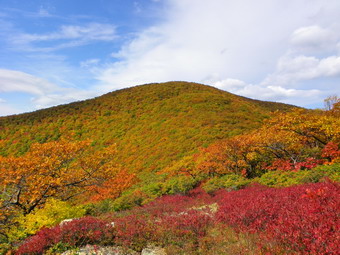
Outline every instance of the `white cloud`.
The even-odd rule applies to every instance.
[[[316,103],[319,99],[320,91],[315,89],[309,90],[288,89],[280,86],[270,86],[252,85],[248,85],[240,89],[235,91],[235,93],[245,96],[253,98],[255,94],[257,99],[265,100],[284,101],[288,103],[293,103],[300,102],[307,100],[311,103]]]
[[[314,57],[308,57],[303,55],[301,56],[291,57],[289,56],[281,58],[278,63],[277,71],[266,78],[263,82],[263,84],[275,84],[283,86],[291,86],[301,81],[310,80],[320,78],[335,77],[340,78],[340,56],[332,56],[321,59]]]
[[[314,26],[303,27],[296,29],[293,33],[291,37],[291,41],[292,45],[299,48],[299,50],[316,51],[329,50],[333,50],[340,36],[340,32],[333,31],[329,28],[322,28],[317,25],[312,25]]]
[[[54,16],[50,14],[49,11],[42,6],[41,5],[37,14],[38,17],[44,18],[48,17],[52,17]]]
[[[0,92],[23,92],[28,93],[34,95],[43,95],[59,88],[57,86],[47,81],[29,74],[23,72],[11,70],[4,69],[0,69],[0,80],[1,84],[0,88]]]
[[[226,90],[231,92],[235,92],[241,89],[242,89],[248,85],[243,81],[235,79],[233,79],[227,78],[229,79],[222,80],[215,82],[208,82],[215,84],[213,85],[221,89]]]
[[[264,100],[277,101],[283,101],[287,103],[293,104],[297,102],[301,102],[307,99],[311,103],[316,103],[318,102],[321,91],[316,89],[305,90],[293,89],[288,89],[281,86],[264,85],[254,84],[248,84],[243,81],[235,79],[228,79],[211,83],[216,87],[230,92],[235,94],[244,96],[256,99]]]
[[[45,41],[49,40],[70,39],[79,39],[79,38],[87,40],[99,40],[110,41],[116,38],[115,29],[114,25],[107,24],[91,23],[85,26],[77,26],[67,25],[61,26],[60,31],[42,35],[36,34],[27,34],[23,35],[23,39],[30,41]]]
[[[64,25],[60,27],[59,31],[49,33],[45,34],[31,34],[25,33],[17,34],[13,34],[10,39],[10,42],[14,44],[19,49],[29,51],[52,51],[67,48],[74,47],[86,44],[96,41],[112,41],[117,38],[116,31],[116,26],[109,24],[94,23],[90,23],[84,26]],[[43,47],[39,46],[33,46],[37,42],[45,42],[45,45]]]
[[[336,54],[336,48],[339,32],[336,28],[340,25],[338,18],[340,14],[340,2],[336,0],[325,1],[321,0],[308,1],[310,0],[278,1],[267,0],[253,1],[249,0],[235,1],[216,0],[212,1],[200,0],[167,0],[168,6],[164,22],[140,32],[135,39],[125,44],[119,52],[113,53],[114,61],[105,65],[102,69],[96,69],[96,77],[99,81],[98,88],[110,90],[138,84],[174,80],[183,80],[201,82],[211,84],[225,88],[253,98],[262,98],[275,101],[279,100],[287,102],[289,97],[296,98],[303,96],[305,105],[314,102],[317,94],[323,98],[322,89],[310,88],[308,84],[302,84],[298,86],[294,83],[322,77],[338,78],[338,65],[339,58]],[[333,54],[326,56],[317,56],[312,53],[323,54],[326,50]],[[295,99],[294,103],[301,105],[301,101]],[[312,55],[303,55],[307,51]],[[326,44],[332,40],[331,46]],[[328,86],[336,88],[334,84]]]
[[[28,94],[26,98],[30,97],[30,99],[36,109],[49,107],[52,106],[93,97],[98,95],[98,92],[91,91],[87,90],[83,90],[75,88],[64,88],[56,85],[48,81],[29,74],[23,72],[4,69],[0,69],[0,93],[23,93]],[[5,106],[0,106],[8,112],[16,110],[7,106],[3,108]]]
[[[31,99],[34,104],[36,109],[39,109],[57,105],[68,103],[72,102],[86,99],[91,98],[98,95],[99,94],[93,91],[89,91],[74,89],[63,89],[63,90],[52,93],[46,94],[42,96],[33,98]]]
[[[21,112],[21,111],[9,105],[9,104],[6,99],[0,98],[0,116],[4,116],[8,115],[17,114]]]
[[[83,68],[88,68],[98,64],[100,61],[100,59],[90,59],[80,62],[80,66]]]
[[[17,114],[21,112],[22,112],[22,111],[5,104],[0,104],[0,116],[5,116],[10,115]]]

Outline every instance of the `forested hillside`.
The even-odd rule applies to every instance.
[[[94,99],[69,104],[20,115],[0,118],[0,137],[2,144],[0,151],[0,155],[19,155],[25,153],[33,142],[43,143],[62,139],[81,140],[90,139],[95,147],[99,149],[106,144],[117,143],[117,161],[131,171],[135,172],[159,170],[174,160],[177,160],[196,151],[198,147],[205,147],[216,140],[240,134],[260,126],[263,119],[267,118],[276,110],[286,111],[293,108],[289,105],[258,101],[240,97],[212,87],[193,83],[179,82],[171,82],[169,83],[144,85],[113,92]]]

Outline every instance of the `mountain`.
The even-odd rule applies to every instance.
[[[159,170],[171,163],[195,152],[200,147],[205,147],[217,140],[237,135],[256,128],[276,110],[283,111],[290,111],[294,106],[278,103],[260,101],[238,96],[209,86],[194,83],[182,82],[168,82],[143,85],[115,91],[96,98],[40,110],[34,112],[0,118],[0,139],[2,143],[0,149],[0,155],[7,155],[12,154],[19,155],[25,153],[33,142],[40,143],[57,140],[62,138],[78,140],[92,139],[94,147],[100,148],[106,144],[113,143],[117,144],[118,151],[116,160],[130,171],[137,173],[155,171]]]

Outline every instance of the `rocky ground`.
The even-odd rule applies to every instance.
[[[148,247],[143,249],[141,253],[134,251],[127,251],[123,249],[120,247],[104,247],[88,245],[84,247],[82,247],[78,250],[67,251],[61,254],[64,255],[166,255],[166,253],[164,249],[159,247],[151,246]]]

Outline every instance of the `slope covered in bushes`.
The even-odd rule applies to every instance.
[[[87,244],[122,246],[139,252],[149,244],[156,244],[165,248],[168,254],[236,254],[240,253],[245,254],[285,254],[289,253],[306,254],[336,254],[340,246],[340,223],[338,215],[340,204],[339,194],[340,190],[339,184],[328,182],[276,189],[257,185],[242,190],[229,192],[221,190],[213,195],[209,195],[198,188],[187,195],[166,196],[126,214],[120,214],[106,216],[106,220],[87,217],[47,229],[43,229],[27,240],[19,248],[16,254],[39,254],[48,250],[56,252]]]

